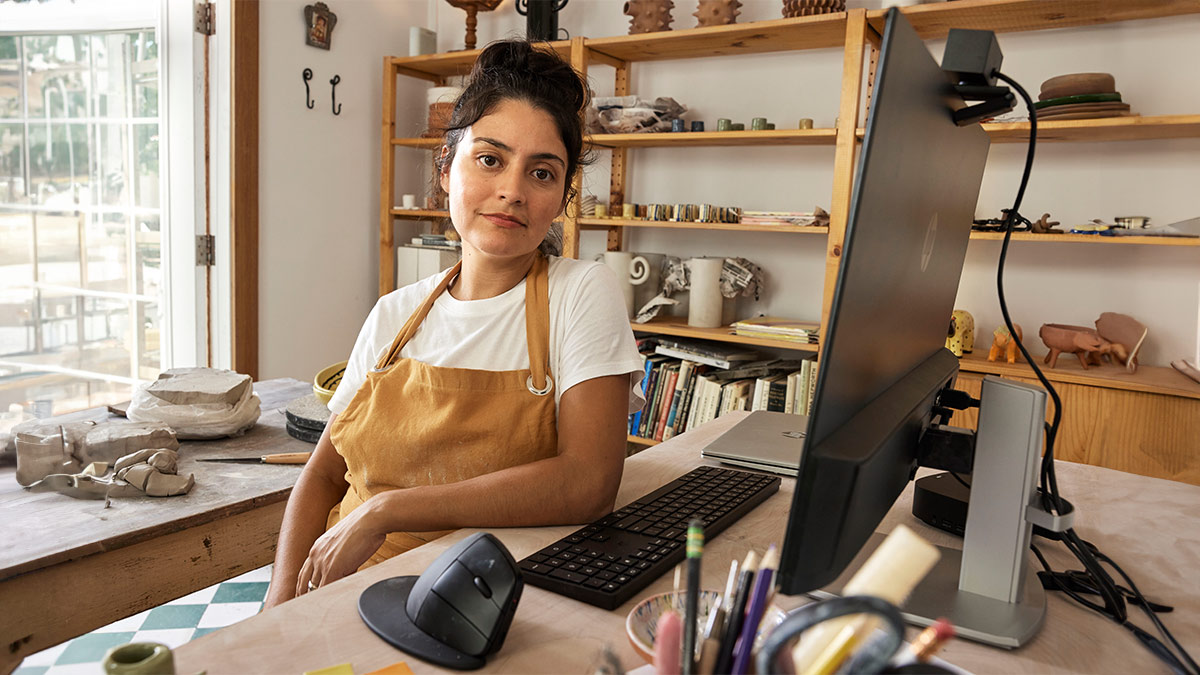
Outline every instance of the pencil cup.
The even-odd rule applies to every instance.
[[[165,645],[152,642],[135,642],[113,647],[107,652],[102,662],[105,673],[112,675],[171,675],[175,672],[171,650]]]
[[[627,637],[635,652],[649,663],[654,661],[654,648],[659,619],[663,613],[669,610],[674,611],[682,617],[685,605],[683,592],[667,592],[648,597],[636,605],[627,616],[625,624]],[[765,612],[755,639],[755,649],[762,645],[767,637],[786,617],[785,611],[774,605],[770,605]],[[697,623],[697,631],[702,631],[706,623],[709,613],[714,609],[721,594],[715,590],[701,590],[698,604]]]
[[[691,258],[687,262],[690,273],[689,296],[688,325],[693,327],[714,328],[722,325],[724,301],[720,288],[720,280],[725,258]]]

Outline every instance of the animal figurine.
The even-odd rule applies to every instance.
[[[1112,353],[1112,343],[1102,338],[1094,329],[1080,326],[1056,324],[1044,324],[1038,334],[1050,350],[1043,361],[1053,369],[1056,365],[1060,353],[1074,353],[1078,358],[1083,369],[1087,370],[1092,353]]]
[[[993,341],[987,358],[988,362],[995,362],[1004,354],[1007,363],[1012,364],[1016,362],[1018,349],[1017,342],[1023,338],[1021,325],[1013,323],[1016,338],[1014,340],[1006,325],[1000,325],[993,333]]]
[[[945,347],[954,353],[957,357],[962,358],[963,354],[972,352],[974,345],[974,318],[970,313],[964,310],[954,310],[952,316],[947,333]]]
[[[1113,343],[1115,347],[1119,347],[1121,351],[1114,349],[1113,353],[1129,373],[1136,372],[1138,361],[1138,353],[1147,335],[1147,327],[1132,317],[1122,314],[1110,312],[1105,312],[1095,321],[1096,331],[1103,338]]]
[[[1031,232],[1039,234],[1062,234],[1062,231],[1054,227],[1061,223],[1058,221],[1049,221],[1050,214],[1044,213],[1040,219],[1031,223]]]

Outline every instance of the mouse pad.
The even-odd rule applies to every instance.
[[[390,578],[371,585],[359,596],[358,607],[360,616],[371,630],[391,645],[413,656],[438,665],[459,670],[472,670],[480,668],[485,664],[485,659],[464,654],[440,642],[416,626],[408,616],[405,609],[408,598],[419,577],[415,576],[404,576]]]

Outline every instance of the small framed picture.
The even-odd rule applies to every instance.
[[[337,22],[337,17],[322,1],[304,7],[304,14],[306,30],[306,43],[311,46],[327,50],[330,49],[332,32]]]

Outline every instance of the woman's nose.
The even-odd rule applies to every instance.
[[[510,170],[505,172],[499,177],[498,190],[499,197],[508,203],[519,204],[524,202],[524,185],[520,171]]]

